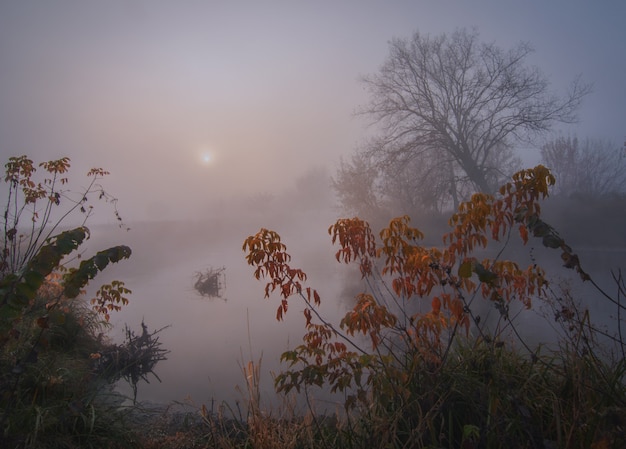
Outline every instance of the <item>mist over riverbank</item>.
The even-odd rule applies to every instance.
[[[278,231],[293,258],[291,266],[301,268],[308,274],[307,285],[318,290],[322,298],[322,311],[336,324],[352,304],[353,295],[367,288],[356,268],[338,264],[327,232],[328,226],[342,215],[335,209],[321,204],[308,208],[305,201],[288,203],[277,198],[267,198],[265,203],[246,202],[214,210],[214,216],[196,221],[163,221],[129,223],[131,230],[127,232],[112,226],[94,226],[89,246],[95,249],[111,244],[127,244],[134,250],[131,259],[112,266],[100,275],[98,281],[121,280],[133,291],[128,306],[112,316],[112,338],[121,340],[125,323],[136,330],[143,319],[152,330],[169,326],[161,332],[160,339],[171,354],[155,368],[163,383],[155,380],[139,386],[139,399],[159,402],[180,401],[190,397],[195,403],[206,403],[212,400],[233,402],[243,399],[235,387],[246,385],[241,366],[251,360],[262,359],[262,394],[267,398],[274,397],[271,373],[281,371],[279,360],[281,352],[300,344],[304,330],[303,305],[296,296],[290,300],[290,308],[283,323],[275,320],[278,297],[264,298],[264,282],[255,279],[241,249],[243,240],[263,227]],[[598,283],[611,291],[614,286],[611,270],[616,273],[626,260],[626,237],[622,232],[626,221],[618,200],[590,203],[581,201],[552,199],[544,203],[544,218],[555,227],[580,257],[582,265]],[[525,248],[513,239],[501,257],[519,260],[520,265],[538,263],[546,270],[550,283],[568,285],[577,300],[590,310],[592,319],[614,331],[614,309],[572,271],[563,269],[559,251],[543,248],[539,240],[533,238]],[[549,343],[555,333],[555,325],[544,305],[535,303],[532,311],[523,310],[515,322],[531,343]],[[193,289],[194,273],[210,268],[225,267],[223,299],[202,297]],[[445,218],[428,220],[415,217],[412,223],[419,228],[423,222],[427,244],[435,243],[446,230]],[[484,301],[476,306],[485,319],[497,319],[496,309]]]

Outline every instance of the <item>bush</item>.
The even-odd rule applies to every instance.
[[[267,278],[265,293],[277,292],[281,298],[276,317],[281,321],[294,295],[304,300],[305,333],[302,344],[282,354],[289,367],[275,378],[278,392],[321,387],[344,394],[348,423],[341,445],[348,447],[522,447],[623,447],[626,418],[624,343],[620,333],[612,336],[593,325],[587,313],[571,301],[566,304],[561,291],[550,283],[546,272],[533,261],[525,268],[519,261],[502,259],[503,251],[517,235],[522,246],[535,237],[548,249],[559,250],[565,267],[574,271],[617,308],[617,330],[621,330],[622,299],[626,290],[621,275],[616,275],[617,296],[608,294],[583,270],[578,256],[553,227],[541,219],[540,200],[546,197],[555,179],[544,166],[519,172],[494,195],[476,194],[450,217],[450,231],[443,236],[443,245],[427,247],[419,243],[424,237],[420,230],[410,226],[408,217],[396,218],[376,237],[367,223],[357,218],[338,220],[329,230],[333,243],[339,243],[336,261],[357,264],[369,288],[355,298],[355,304],[337,326],[319,313],[320,297],[316,290],[304,286],[307,273],[289,265],[290,257],[277,232],[264,229],[244,240],[244,251],[257,279]],[[556,321],[564,325],[559,348],[555,351],[529,346],[519,329],[515,317],[536,303],[551,305]],[[602,356],[596,338],[600,334],[613,344],[613,355]],[[485,319],[480,310],[496,310],[496,319]]]
[[[144,333],[138,339],[128,330],[129,341],[122,345],[110,345],[104,336],[110,313],[128,302],[129,291],[120,280],[101,286],[91,302],[81,298],[82,290],[96,275],[110,264],[128,258],[132,251],[126,246],[110,247],[85,260],[78,248],[90,235],[85,223],[91,214],[90,198],[95,196],[115,205],[115,200],[102,189],[98,181],[108,173],[100,169],[92,169],[88,174],[90,181],[87,188],[76,195],[62,187],[69,181],[65,176],[70,166],[68,158],[42,163],[37,167],[25,156],[9,158],[6,168],[7,198],[3,218],[2,251],[0,255],[0,421],[2,447],[133,447],[134,437],[127,424],[127,410],[120,405],[124,399],[113,391],[113,383],[121,377],[129,376],[135,388],[138,380],[134,374],[144,375],[152,371],[155,362],[161,360],[164,352],[142,322]],[[128,353],[123,369],[110,362],[104,363],[103,354]],[[77,214],[82,214],[82,225],[59,232],[64,220]],[[44,178],[37,182],[36,169],[43,168]],[[114,207],[115,218],[122,221]]]

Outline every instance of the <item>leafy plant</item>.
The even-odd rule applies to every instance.
[[[132,439],[129,431],[112,434],[112,429],[120,429],[123,422],[118,400],[111,390],[115,375],[99,376],[93,365],[99,350],[104,346],[103,331],[109,321],[109,312],[129,302],[126,296],[130,292],[120,280],[101,286],[91,301],[91,307],[81,297],[84,287],[110,264],[126,259],[132,254],[130,248],[122,245],[103,250],[86,259],[78,249],[90,235],[85,223],[92,213],[90,198],[94,196],[113,204],[115,217],[124,226],[115,206],[116,200],[104,191],[98,181],[108,173],[98,168],[89,170],[89,185],[76,196],[67,188],[70,162],[67,158],[42,163],[37,166],[26,156],[11,157],[6,165],[7,200],[3,216],[3,231],[0,258],[0,363],[3,373],[0,377],[2,443],[15,447],[70,447],[89,444],[116,444],[115,437],[120,437],[119,445],[126,447]],[[70,229],[60,230],[65,221],[78,214],[82,217],[80,225]],[[39,168],[44,172],[42,180],[35,175]]]
[[[89,197],[95,193],[101,198],[115,202],[97,182],[109,173],[101,169],[91,169],[87,176],[91,178],[90,184],[79,196],[79,200],[72,199],[61,187],[68,183],[68,178],[62,176],[69,170],[70,162],[68,158],[38,164],[48,174],[42,181],[36,182],[34,178],[36,169],[32,161],[25,156],[8,158],[5,180],[9,188],[3,223],[4,231],[0,261],[0,342],[5,340],[11,331],[11,324],[20,318],[20,314],[34,297],[48,275],[59,270],[64,272],[61,291],[57,297],[76,298],[83,287],[110,263],[115,263],[130,256],[131,250],[126,246],[117,246],[99,252],[94,256],[81,262],[78,267],[65,268],[67,257],[74,254],[78,259],[82,256],[74,253],[84,241],[89,238],[89,230],[83,225],[91,214],[92,206],[88,204]],[[115,309],[117,303],[126,303],[127,299],[122,295],[130,292],[119,282],[99,290],[94,301],[95,310],[103,313],[107,319],[106,310]],[[54,234],[64,220],[77,210],[84,215],[82,226]],[[57,220],[53,222],[53,211],[66,202],[70,203]],[[22,228],[21,224],[26,218],[29,224]],[[121,218],[115,208],[116,218],[121,222]],[[40,324],[45,324],[45,317],[41,317]]]
[[[545,356],[525,343],[514,322],[516,311],[530,308],[535,301],[549,301],[554,293],[544,270],[534,262],[524,268],[517,261],[501,258],[505,247],[517,236],[520,245],[526,245],[530,238],[538,238],[545,247],[559,250],[565,267],[576,271],[583,281],[590,282],[606,295],[582,268],[579,259],[554,228],[541,219],[540,200],[546,197],[555,179],[544,166],[520,171],[494,195],[475,193],[449,220],[451,230],[443,235],[441,246],[426,247],[420,244],[424,236],[406,217],[396,218],[376,237],[367,223],[358,218],[340,219],[328,229],[333,243],[338,244],[337,262],[356,263],[370,288],[356,297],[355,305],[336,326],[318,312],[321,299],[316,290],[304,286],[306,272],[290,266],[290,256],[277,233],[264,228],[244,241],[243,249],[257,279],[266,278],[265,294],[268,298],[275,291],[281,298],[276,317],[280,321],[288,310],[290,297],[299,296],[304,302],[305,333],[302,344],[282,354],[289,367],[275,378],[279,393],[316,386],[344,393],[346,410],[358,412],[353,429],[358,446],[424,447],[443,444],[456,447],[542,447],[544,438],[559,443],[559,447],[576,447],[574,441],[585,441],[586,446],[603,441],[609,431],[611,442],[620,436],[588,415],[582,416],[583,405],[600,404],[599,413],[616,413],[623,420],[625,400],[623,365],[593,357],[572,356],[571,352]],[[494,324],[480,318],[478,297],[489,302],[499,315]],[[573,397],[559,398],[553,392],[562,384],[574,384]],[[603,373],[596,383],[588,383],[582,374],[587,368]],[[519,354],[506,340],[510,333],[525,350]],[[586,355],[595,353],[589,337]],[[579,321],[589,333],[597,330]],[[621,302],[608,296],[621,311]],[[494,257],[478,257],[490,250]],[[588,426],[580,427],[581,418]],[[572,380],[572,373],[582,376]]]

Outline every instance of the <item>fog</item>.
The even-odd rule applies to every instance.
[[[56,2],[1,2],[0,11],[0,147],[3,155],[27,154],[47,160],[69,155],[80,172],[97,165],[109,169],[113,193],[123,199],[126,220],[194,218],[206,212],[205,201],[228,200],[235,194],[253,195],[287,188],[312,166],[323,165],[332,171],[342,155],[347,155],[373,131],[363,119],[353,117],[354,110],[368,100],[358,77],[376,71],[387,55],[387,42],[394,37],[408,37],[415,31],[439,34],[460,27],[476,27],[485,41],[494,41],[505,48],[526,40],[537,50],[529,62],[540,67],[550,79],[556,92],[562,92],[577,74],[594,84],[594,93],[585,99],[578,125],[563,128],[562,132],[603,137],[619,142],[624,136],[623,106],[626,102],[624,28],[621,19],[626,8],[620,1],[600,8],[585,1],[551,2],[534,1],[504,5],[496,1],[442,3],[435,1],[355,2],[201,2],[112,1],[93,4],[64,0]],[[202,154],[211,154],[213,163],[203,164]]]
[[[301,307],[294,305],[283,323],[275,322],[276,301],[263,299],[263,284],[255,280],[240,248],[245,238],[263,226],[280,232],[294,258],[293,265],[302,267],[325,299],[324,309],[331,317],[343,315],[356,281],[347,281],[352,271],[335,263],[326,228],[342,214],[328,185],[339,162],[376,131],[353,112],[369,98],[358,77],[376,71],[386,57],[388,40],[415,32],[440,34],[461,27],[476,27],[484,41],[493,41],[506,48],[525,40],[536,49],[530,62],[545,71],[556,92],[562,92],[576,75],[594,84],[594,92],[583,101],[578,124],[559,127],[557,133],[603,137],[620,143],[626,129],[624,120],[626,57],[626,3],[610,2],[600,7],[586,0],[545,2],[453,1],[238,2],[202,1],[163,2],[122,0],[93,3],[66,1],[0,2],[0,150],[3,159],[25,153],[37,161],[71,157],[73,179],[97,165],[111,172],[104,182],[106,190],[119,199],[117,207],[130,231],[119,229],[109,204],[97,204],[88,251],[96,251],[107,245],[128,244],[133,250],[132,258],[108,269],[97,281],[122,279],[133,292],[130,305],[112,317],[112,338],[121,338],[125,322],[137,330],[143,318],[151,329],[164,327],[160,339],[171,354],[156,370],[163,381],[140,386],[140,398],[158,401],[181,400],[189,394],[195,401],[238,398],[234,387],[244,382],[238,363],[263,356],[265,389],[271,390],[270,370],[279,370],[278,354],[299,342],[302,331]],[[193,289],[193,273],[211,267],[226,267],[225,300],[200,298]],[[537,162],[537,144],[527,143],[519,155],[529,164]],[[598,258],[612,268],[625,257],[622,251]]]
[[[329,199],[330,191],[328,187],[320,192],[314,192],[259,198],[260,204],[247,201],[216,205],[213,218],[194,221],[136,222],[128,232],[111,225],[94,227],[86,248],[88,252],[110,245],[127,244],[134,250],[131,259],[110,267],[97,279],[100,283],[121,278],[132,291],[130,304],[112,316],[111,338],[121,341],[125,322],[138,331],[142,319],[153,329],[169,326],[161,332],[160,338],[166,348],[171,350],[167,361],[160,363],[156,371],[162,381],[139,386],[139,398],[165,402],[189,397],[196,401],[206,403],[212,399],[234,401],[243,399],[236,386],[245,386],[245,379],[240,368],[250,360],[257,362],[262,359],[263,396],[269,401],[274,397],[271,372],[278,372],[280,353],[300,343],[304,332],[303,303],[295,296],[290,301],[290,307],[284,321],[278,322],[275,317],[279,299],[275,294],[268,299],[264,297],[265,281],[256,280],[253,275],[254,268],[247,265],[242,248],[243,240],[263,227],[278,231],[293,258],[291,267],[301,267],[309,276],[306,284],[318,290],[323,299],[322,312],[337,322],[352,302],[345,289],[361,283],[353,267],[340,266],[335,260],[327,229],[338,216],[336,210],[325,205],[323,198]],[[225,267],[222,297],[201,296],[194,288],[194,273],[209,268]]]
[[[150,384],[140,383],[138,399],[162,402],[191,400],[197,404],[209,404],[212,400],[245,403],[244,396],[236,387],[246,388],[241,366],[251,360],[257,362],[262,359],[262,397],[267,404],[275,400],[271,375],[286,367],[278,362],[281,353],[298,345],[304,332],[303,303],[297,296],[292,297],[286,319],[279,323],[275,318],[279,297],[264,298],[264,281],[256,280],[241,248],[244,239],[264,227],[278,231],[293,258],[291,266],[301,268],[309,275],[306,285],[318,290],[322,299],[322,314],[336,325],[352,304],[355,293],[368,290],[356,267],[338,264],[326,229],[342,214],[325,203],[331,192],[327,189],[259,198],[261,203],[246,201],[217,205],[212,218],[193,221],[148,221],[134,223],[130,232],[112,225],[91,227],[93,236],[85,245],[87,255],[109,245],[126,244],[133,248],[132,258],[109,267],[98,278],[91,288],[114,279],[122,279],[132,291],[130,304],[112,316],[110,337],[121,342],[125,323],[138,332],[143,319],[151,330],[167,326],[159,335],[164,347],[171,350],[167,360],[159,363],[156,370],[162,382],[152,378]],[[618,214],[607,221],[610,214],[580,202],[550,201],[545,204],[545,219],[555,226],[580,257],[583,266],[600,285],[612,293],[616,287],[611,278],[611,270],[623,269],[626,258],[625,214]],[[590,310],[592,320],[611,332],[615,331],[615,309],[573,272],[562,267],[559,251],[543,248],[539,240],[532,239],[526,248],[512,242],[502,256],[518,261],[521,265],[538,263],[546,270],[553,287],[565,282],[582,306]],[[531,311],[513,304],[512,311],[522,311],[513,322],[529,346],[554,343],[558,328],[551,309],[541,302],[535,302]],[[193,289],[194,273],[210,267],[225,267],[224,287],[221,298],[202,297]],[[433,226],[432,221],[415,217],[414,224],[426,232],[426,242],[439,245],[446,226]],[[473,309],[485,322],[498,320],[499,312],[487,301],[478,300]]]

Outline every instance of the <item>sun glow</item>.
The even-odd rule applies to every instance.
[[[215,159],[214,153],[210,151],[206,150],[202,150],[199,154],[199,160],[201,164],[206,166],[211,165],[214,163]]]

